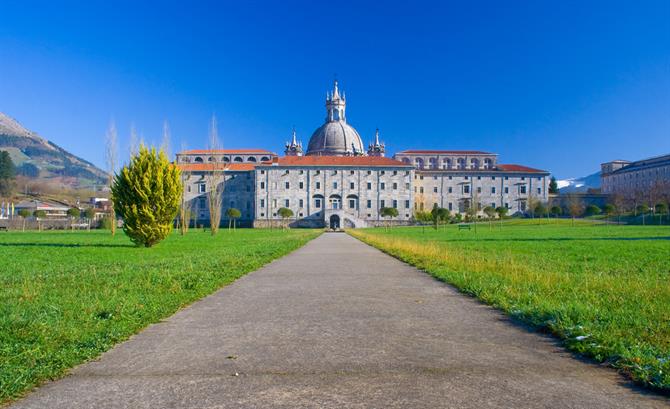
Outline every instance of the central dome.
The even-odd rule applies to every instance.
[[[360,155],[364,153],[363,144],[359,134],[355,129],[343,121],[335,121],[326,123],[317,129],[310,138],[306,155],[334,155],[339,156]]]
[[[306,155],[323,156],[353,156],[364,155],[363,144],[359,134],[353,127],[347,124],[345,111],[346,105],[346,99],[343,92],[341,97],[336,80],[332,93],[327,93],[326,101],[327,115],[324,124],[313,133],[310,139]]]

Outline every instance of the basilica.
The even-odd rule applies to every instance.
[[[290,221],[291,227],[359,227],[376,226],[383,223],[410,224],[416,212],[430,210],[436,204],[454,213],[464,213],[473,206],[479,211],[488,206],[509,208],[509,214],[524,213],[531,201],[548,202],[548,172],[519,165],[498,163],[497,154],[480,151],[413,149],[398,152],[387,158],[385,144],[381,142],[378,130],[366,150],[358,131],[348,123],[346,113],[346,97],[335,80],[332,92],[327,93],[325,122],[312,134],[305,151],[294,130],[290,141],[285,144],[284,157],[263,149],[190,150],[176,154],[176,163],[182,170],[186,199],[190,201],[196,224],[209,225],[208,194],[213,180],[223,184],[222,223],[227,223],[225,214],[228,208],[238,208],[243,216],[239,220],[244,226],[267,227],[283,223],[277,211],[284,207],[292,210],[294,216]],[[389,221],[381,217],[380,209],[385,207],[397,208],[398,216]],[[213,172],[220,172],[217,178],[207,177]]]

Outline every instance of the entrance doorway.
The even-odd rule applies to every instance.
[[[337,215],[331,215],[329,220],[330,228],[331,229],[335,230],[340,228],[340,217]]]

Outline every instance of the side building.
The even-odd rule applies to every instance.
[[[627,202],[641,204],[645,203],[653,206],[661,200],[670,200],[670,154],[664,155],[631,162],[623,160],[619,160],[603,163],[601,167],[601,192]]]
[[[407,150],[396,153],[395,158],[403,163],[412,165],[415,169],[415,210],[421,211],[430,210],[435,204],[456,213],[466,213],[471,206],[476,205],[478,212],[487,207],[504,207],[508,209],[509,214],[522,214],[528,211],[533,204],[548,202],[548,172],[520,165],[497,163],[497,154],[480,151],[418,150]]]

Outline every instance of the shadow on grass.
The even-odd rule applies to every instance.
[[[138,247],[132,244],[96,244],[98,243],[91,244],[69,243],[34,243],[16,242],[11,243],[0,243],[0,247],[46,247],[69,248],[82,248],[86,247],[101,248],[121,248]]]

